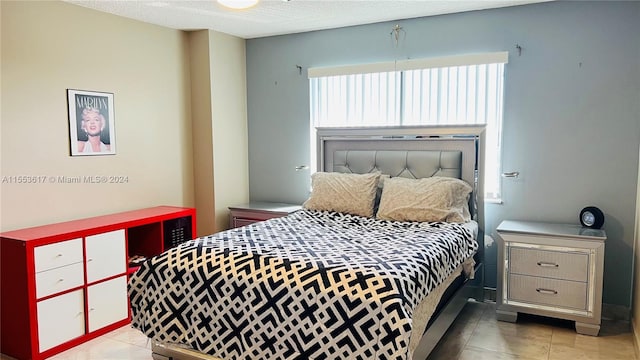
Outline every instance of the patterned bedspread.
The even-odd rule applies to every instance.
[[[412,329],[412,314],[419,302],[477,249],[475,221],[464,224],[444,223],[411,223],[384,221],[332,212],[302,210],[283,218],[273,219],[189,241],[145,262],[130,279],[129,290],[132,314],[132,325],[154,340],[185,344],[195,349],[227,360],[236,359],[410,359],[409,341]]]

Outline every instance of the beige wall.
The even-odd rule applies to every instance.
[[[193,139],[194,181],[195,206],[197,210],[197,235],[201,236],[215,232],[215,206],[214,183],[213,154],[213,130],[211,96],[211,81],[209,53],[209,34],[207,30],[188,32],[190,48],[190,64],[193,75],[191,82],[191,103],[193,127]]]
[[[193,206],[193,162],[192,157],[188,46],[187,35],[183,32],[143,23],[61,2],[23,2],[1,1],[1,63],[0,176],[5,180],[0,189],[0,231],[163,204],[182,206]],[[108,156],[70,157],[66,93],[67,88],[110,92],[114,94],[117,154]],[[50,183],[48,176],[120,175],[129,178],[125,184],[70,184]],[[10,177],[22,175],[45,176],[47,180],[39,184],[13,184]]]
[[[228,228],[229,222],[229,206],[245,203],[249,201],[247,114],[246,83],[245,40],[217,32],[210,31],[210,48],[212,91],[212,107],[214,158],[215,188],[215,216],[216,230],[220,231]]]
[[[214,31],[202,30],[189,33],[192,72],[197,75],[192,77],[191,87],[193,116],[193,142],[195,181],[195,201],[198,214],[198,235],[204,235],[227,229],[229,222],[229,206],[248,202],[248,168],[245,53],[245,40]]]

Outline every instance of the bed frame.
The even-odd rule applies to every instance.
[[[475,256],[474,279],[466,281],[434,313],[430,324],[414,352],[413,360],[425,360],[471,297],[479,301],[484,301],[484,199],[483,194],[484,126],[433,126],[429,127],[340,128],[317,128],[317,137],[318,171],[327,171],[361,173],[379,171],[386,175],[416,178],[435,176],[446,176],[460,178],[472,185],[473,190],[469,205],[472,217],[478,224],[478,237],[479,249]],[[152,342],[152,357],[157,360],[190,360],[203,359],[212,360],[217,358],[191,350],[187,350]]]

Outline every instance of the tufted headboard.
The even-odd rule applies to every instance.
[[[461,179],[462,173],[462,152],[449,150],[334,150],[332,160],[329,156],[325,158],[325,171],[348,173],[366,173],[377,171],[392,177],[421,178],[436,176],[452,177]]]
[[[419,178],[435,176],[448,176],[462,179],[474,188],[470,201],[470,209],[473,219],[477,221],[480,228],[484,230],[483,191],[483,154],[484,126],[464,126],[450,127],[434,126],[432,127],[395,127],[373,128],[317,128],[317,166],[319,171],[362,173],[377,171],[393,177],[399,176],[411,178]]]

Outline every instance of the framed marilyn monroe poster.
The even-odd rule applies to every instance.
[[[71,156],[81,156],[106,155],[115,154],[115,133],[114,102],[113,93],[68,89],[67,91],[70,137],[70,144]]]

